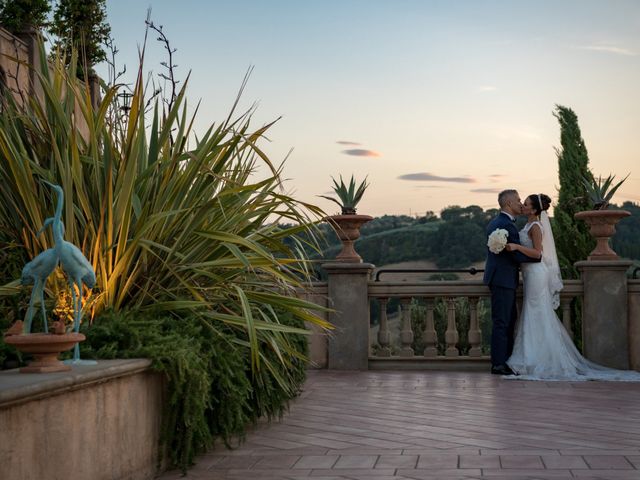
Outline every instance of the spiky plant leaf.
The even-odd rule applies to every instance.
[[[351,176],[348,187],[344,182],[341,174],[339,183],[335,178],[331,177],[334,184],[333,189],[338,199],[323,195],[318,196],[330,200],[339,205],[342,209],[343,213],[347,211],[351,211],[355,212],[355,208],[360,201],[366,189],[369,185],[366,178],[356,187],[356,182],[353,175]]]
[[[592,204],[595,209],[606,209],[614,195],[619,188],[624,182],[628,178],[629,174],[619,182],[612,186],[615,175],[610,174],[604,181],[600,175],[597,180],[595,179],[591,180],[584,177],[581,179],[587,193],[587,195]]]

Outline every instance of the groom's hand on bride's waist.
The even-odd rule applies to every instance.
[[[514,254],[519,262],[521,263],[525,262],[530,263],[536,263],[541,261],[542,256],[542,252],[535,252],[538,254],[535,256],[531,256],[525,251],[529,250],[529,254],[531,249],[524,249],[521,244],[515,243],[510,242],[505,245],[505,250]]]

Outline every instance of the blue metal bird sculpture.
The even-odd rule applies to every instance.
[[[57,194],[57,202],[55,214],[52,219],[46,219],[44,228],[51,223],[55,244],[53,249],[61,263],[63,269],[67,275],[72,294],[74,309],[74,331],[78,333],[82,314],[82,301],[83,285],[93,288],[96,281],[95,273],[91,264],[82,253],[80,249],[71,243],[64,240],[64,226],[61,219],[64,201],[64,194],[62,189],[59,185],[55,185],[45,181]],[[79,363],[79,347],[77,343],[74,352],[74,363]],[[76,286],[78,287],[79,297],[76,293]]]
[[[57,266],[59,261],[58,255],[53,247],[42,252],[24,266],[21,276],[21,283],[24,285],[34,284],[31,295],[29,305],[25,319],[23,333],[31,333],[35,300],[39,298],[45,333],[48,333],[48,326],[43,292],[47,279]],[[54,218],[51,217],[46,219],[41,229],[37,232],[36,236],[39,237],[46,228],[48,226],[53,223]],[[62,230],[64,235],[64,224],[62,224]]]

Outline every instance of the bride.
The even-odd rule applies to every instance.
[[[579,352],[555,313],[555,309],[559,307],[559,294],[563,286],[551,227],[547,213],[551,200],[546,194],[534,194],[527,197],[524,204],[523,214],[528,216],[528,221],[524,228],[519,232],[521,245],[509,243],[506,248],[510,251],[519,251],[531,257],[539,256],[542,251],[542,259],[541,263],[527,263],[522,265],[524,294],[523,305],[519,321],[512,355],[507,361],[508,366],[517,374],[515,378],[527,380],[555,380],[576,381],[589,380],[640,381],[640,372],[615,370],[595,364],[584,358]]]

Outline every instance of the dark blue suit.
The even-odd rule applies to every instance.
[[[514,331],[517,318],[516,291],[519,281],[519,264],[526,262],[540,262],[539,258],[531,258],[519,252],[510,252],[504,250],[498,254],[493,254],[487,247],[487,257],[483,282],[489,286],[491,293],[492,325],[491,352],[491,360],[493,366],[505,365],[507,360],[512,353],[514,340]],[[497,229],[505,229],[508,233],[507,242],[520,244],[519,234],[514,222],[505,213],[501,213],[488,224],[486,232],[488,236]]]

